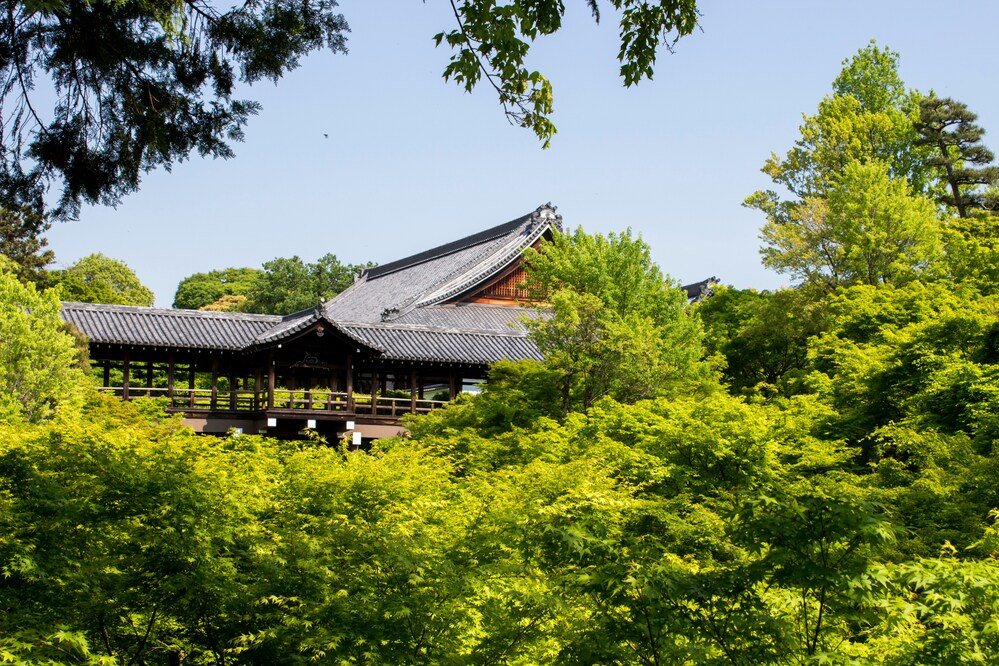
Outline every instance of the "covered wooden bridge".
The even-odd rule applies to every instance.
[[[524,279],[521,263],[523,252],[561,228],[561,219],[549,204],[526,216],[442,246],[363,272],[354,284],[331,301],[301,312],[280,316],[75,303],[63,303],[62,316],[89,338],[92,363],[105,389],[128,399],[140,396],[166,397],[172,410],[183,414],[187,423],[201,433],[224,433],[236,427],[244,432],[293,437],[308,427],[327,435],[354,434],[365,439],[397,435],[402,414],[426,412],[441,406],[462,391],[476,390],[490,364],[501,359],[541,359],[523,324],[524,318],[540,316],[520,286]]]

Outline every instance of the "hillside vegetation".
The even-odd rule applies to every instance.
[[[554,316],[529,324],[546,362],[498,362],[484,391],[408,423],[410,437],[378,441],[370,451],[349,452],[343,442],[197,436],[153,401],[120,402],[89,387],[80,343],[58,321],[55,295],[22,285],[13,270],[0,270],[0,573],[0,663],[23,664],[841,664],[845,665],[992,664],[999,654],[999,292],[999,217],[994,214],[997,174],[972,115],[958,102],[907,90],[897,76],[898,55],[872,44],[850,59],[789,152],[765,162],[776,190],[754,193],[746,203],[764,213],[762,261],[794,279],[796,287],[771,293],[719,286],[712,297],[691,306],[630,231],[599,237],[571,231],[526,258],[533,285],[545,292]]]

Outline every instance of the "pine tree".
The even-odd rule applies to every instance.
[[[991,164],[995,157],[993,152],[980,143],[985,131],[975,123],[977,115],[969,111],[965,104],[949,98],[938,98],[933,94],[921,100],[919,120],[914,126],[921,136],[917,141],[918,145],[930,146],[937,151],[928,163],[942,172],[942,178],[950,188],[950,193],[939,198],[942,203],[956,208],[960,217],[969,217],[969,209],[987,209],[988,194],[983,190],[999,183],[999,167]]]

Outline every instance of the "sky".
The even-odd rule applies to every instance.
[[[759,169],[772,151],[782,155],[794,144],[803,114],[813,114],[846,60],[873,39],[901,55],[900,74],[909,87],[964,101],[986,130],[985,143],[999,153],[999,51],[995,43],[999,1],[839,0],[834,2],[701,0],[701,28],[658,57],[655,79],[625,89],[619,76],[617,23],[606,2],[601,23],[595,25],[583,0],[570,0],[563,30],[534,44],[528,65],[548,76],[554,86],[556,135],[547,151],[529,131],[508,125],[492,92],[483,86],[470,95],[441,77],[451,52],[434,46],[433,35],[453,27],[450,5],[440,0],[339,0],[351,28],[347,54],[313,53],[275,86],[268,81],[243,90],[241,97],[262,102],[232,160],[192,159],[145,175],[140,190],[115,207],[85,207],[78,220],[55,224],[47,236],[60,268],[96,251],[126,262],[156,295],[156,306],[170,307],[179,281],[191,274],[233,266],[259,267],[271,258],[298,256],[310,262],[331,251],[345,263],[388,262],[522,216],[548,201],[557,206],[566,227],[602,233],[632,230],[646,240],[663,271],[685,284],[712,276],[739,288],[773,289],[788,284],[786,277],[763,268],[759,258],[761,213],[741,206],[746,196],[773,185]]]

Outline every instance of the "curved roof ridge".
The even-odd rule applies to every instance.
[[[421,331],[470,335],[526,337],[530,334],[526,330],[516,328],[512,326],[507,329],[470,329],[458,327],[438,326],[422,324],[408,323],[401,324],[393,322],[342,322],[343,327],[363,329],[383,329],[397,331]]]
[[[451,242],[378,266],[368,269],[364,272],[365,276],[372,279],[459,251],[506,235],[518,228],[530,219],[537,211],[510,221]]]
[[[474,287],[489,278],[522,254],[524,250],[540,238],[549,227],[548,220],[542,220],[543,223],[530,228],[528,235],[521,237],[515,237],[492,253],[492,260],[486,263],[478,262],[478,269],[469,276],[467,270],[457,271],[446,279],[441,281],[424,292],[425,296],[416,303],[414,307],[435,304],[457,295]]]
[[[156,316],[200,318],[208,318],[251,321],[270,321],[279,322],[284,318],[280,315],[194,309],[163,308],[144,306],[61,301],[61,308],[75,310],[85,310],[97,312],[128,312]]]
[[[489,246],[446,275],[439,279],[419,293],[415,294],[386,310],[392,311],[392,317],[398,317],[418,307],[436,304],[475,286],[494,274],[519,256],[524,249],[532,244],[550,228],[559,228],[560,217],[555,211],[555,207],[549,203],[541,206],[530,214],[514,221],[520,223],[513,227],[511,222],[500,226],[507,228],[508,241],[498,246]],[[489,240],[503,237],[495,236]]]

